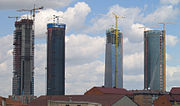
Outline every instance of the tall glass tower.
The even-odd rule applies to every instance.
[[[155,30],[149,30],[144,32],[144,89],[158,90],[165,91],[165,52],[164,54],[165,50],[164,43],[165,42],[163,34],[165,34],[165,31]]]
[[[116,87],[116,83],[117,84],[117,88],[123,88],[123,37],[122,33],[118,30],[118,45],[117,50],[118,48],[117,64],[117,76],[116,73],[116,29],[112,28],[111,28],[106,31],[106,46],[105,63],[105,87]],[[116,76],[118,77],[116,81]]]
[[[48,30],[47,45],[47,95],[64,95],[65,93],[65,29],[66,25],[65,24],[49,23],[47,26]]]

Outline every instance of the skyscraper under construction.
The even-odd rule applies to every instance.
[[[15,28],[14,35],[14,39],[13,46],[14,44],[13,53],[13,89],[12,91],[13,95],[23,95],[27,96],[34,95],[34,61],[34,33],[33,24],[33,20],[29,19],[21,19],[20,21],[16,21],[15,24],[16,30]]]
[[[117,46],[116,48],[116,29],[112,28],[111,28],[106,31],[106,46],[105,63],[105,87],[109,87],[113,88],[111,87],[123,88],[123,37],[122,33],[118,30],[118,35],[117,33],[118,37]],[[117,53],[117,58],[116,55],[116,51]],[[116,71],[116,67],[117,65],[117,69]],[[117,52],[116,50],[117,48]]]
[[[165,31],[157,30],[147,30],[149,31],[144,31],[144,89],[159,90],[164,91],[166,90],[165,85],[165,51]]]
[[[65,29],[66,25],[64,24],[54,23],[50,23],[47,25],[48,29],[47,46],[47,95],[64,95],[65,91]]]

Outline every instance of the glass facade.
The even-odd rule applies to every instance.
[[[116,33],[115,35],[116,31],[114,28],[111,28],[106,31],[106,48],[105,65],[105,87],[116,87]],[[119,30],[118,32],[118,45],[117,50],[118,48],[117,64],[117,88],[123,88],[123,36],[121,32]]]
[[[51,23],[46,26],[48,26],[48,30],[47,47],[47,95],[64,95],[65,91],[65,26],[66,28],[65,24],[61,24]]]
[[[156,90],[160,90],[164,91],[165,89],[165,63],[164,58],[165,60],[164,51],[165,53],[164,47],[165,49],[164,41],[165,43],[163,36],[164,31],[156,30],[149,30],[144,32],[144,88],[147,89]]]

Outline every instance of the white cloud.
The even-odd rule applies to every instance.
[[[123,32],[124,36],[124,37],[128,37],[129,41],[134,42],[139,42],[143,41],[143,29],[139,29],[139,27],[143,27],[144,25],[142,24],[158,24],[159,22],[163,22],[171,20],[172,21],[176,19],[178,15],[179,11],[179,9],[172,6],[173,5],[165,6],[161,6],[151,13],[144,15],[143,10],[139,8],[125,8],[118,5],[113,5],[106,14],[107,15],[112,15],[112,12],[113,12],[120,16],[124,16],[127,18],[123,19],[119,19],[118,24],[119,29]],[[111,26],[109,25],[115,25],[115,18],[112,16],[113,17],[104,16],[100,16],[92,19],[92,21],[93,25],[88,27],[86,30],[86,32],[91,33],[97,33],[97,32],[101,33],[103,32]]]
[[[161,0],[159,1],[163,4],[169,4],[176,5],[180,3],[180,0]]]
[[[19,9],[26,8],[24,9],[28,8],[32,8],[34,5],[35,4],[38,6],[44,6],[46,8],[60,8],[64,7],[68,5],[73,1],[71,0],[49,0],[51,1],[47,0],[0,0],[0,9]]]
[[[134,53],[129,55],[125,55],[124,58],[124,62],[123,60],[124,64],[124,68],[127,72],[124,73],[128,74],[137,74],[138,72],[138,74],[142,72],[144,65],[143,66],[144,62],[144,53],[142,52],[140,53]]]
[[[93,60],[93,61],[97,59],[99,55],[104,54],[105,48],[105,38],[103,37],[98,37],[100,36],[93,37],[83,34],[76,34],[78,35],[70,34],[72,35],[65,37],[68,39],[66,43],[66,60],[69,64],[73,65],[71,64],[81,64],[85,62],[89,62]]]
[[[70,30],[78,30],[84,27],[84,22],[86,18],[86,17],[91,10],[89,6],[84,2],[79,2],[77,3],[76,3],[74,7],[69,7],[65,12],[61,11],[57,11],[52,9],[41,10],[40,12],[36,14],[35,27],[36,25],[35,33],[37,37],[43,37],[44,39],[45,35],[46,31],[47,33],[47,23],[49,23],[53,22],[53,15],[59,16],[63,18],[60,18],[60,22],[63,23],[65,23],[67,27],[66,29],[69,31]]]
[[[134,76],[136,75],[124,75],[125,80],[128,81],[134,81],[134,80],[138,81],[143,82],[144,78],[144,74],[140,74],[138,75]]]
[[[171,54],[170,56],[167,52],[166,55],[166,61],[168,61],[172,59]]]
[[[0,77],[0,86],[1,84],[0,89],[1,89],[0,94],[2,96],[6,96],[11,94],[11,85],[12,81],[11,83],[13,68],[12,63],[13,65],[12,56],[13,55],[11,51],[12,51],[12,49],[13,43],[12,45],[13,36],[11,35],[6,35],[8,36],[4,36],[0,37],[0,43],[1,41],[0,46],[1,46],[0,51],[1,51],[0,54],[0,74],[1,72]]]
[[[64,18],[64,22],[66,23],[68,28],[70,29],[74,29],[77,30],[84,27],[84,25],[83,25],[87,15],[88,15],[91,10],[91,8],[84,2],[78,2],[73,8],[71,7],[67,9],[64,13],[63,18]]]
[[[171,35],[167,35],[166,37],[167,43],[167,45],[171,46],[175,46],[178,42],[178,37],[176,36]]]
[[[171,77],[168,79],[171,80],[175,80],[177,78],[174,77],[173,79],[173,77],[177,71],[180,75],[180,67],[178,66],[167,66],[167,76]]]
[[[145,23],[149,23],[152,24],[152,23],[156,24],[162,22],[171,20],[171,21],[176,19],[177,15],[178,17],[179,10],[176,8],[175,8],[171,5],[167,6],[163,6],[159,8],[158,8],[152,13],[151,13],[144,17],[142,21]]]
[[[108,11],[106,15],[111,15],[113,16],[103,16],[97,17],[91,20],[93,24],[93,26],[91,26],[85,31],[88,32],[100,32],[104,31],[103,32],[112,25],[115,25],[115,19],[113,15],[112,15],[112,11],[113,12],[120,16],[124,16],[127,18],[123,19],[119,18],[121,19],[119,19],[118,24],[120,28],[123,32],[124,34],[124,30],[128,31],[125,29],[131,29],[131,27],[135,20],[137,18],[141,15],[139,14],[141,10],[138,8],[125,8],[118,6],[120,5],[115,5],[111,7],[109,11]],[[126,36],[128,36],[127,34]]]
[[[131,42],[128,38],[124,38],[123,41],[123,47],[124,51],[123,49],[124,55],[128,55],[136,53],[140,53],[143,52],[144,46],[144,41],[138,42]]]
[[[94,86],[101,86],[103,85],[104,75],[104,67],[105,67],[103,62],[101,61],[94,60],[93,62],[87,63],[82,64],[68,67],[66,69],[66,89],[67,87],[66,92],[68,94],[82,94],[84,93],[86,89],[92,88]]]

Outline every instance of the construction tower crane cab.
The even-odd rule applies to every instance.
[[[43,6],[36,8],[34,4],[34,8],[30,9],[23,9],[17,10],[18,12],[29,11],[31,16],[33,16],[33,22],[35,19],[35,14],[37,10],[40,10],[44,8]]]

